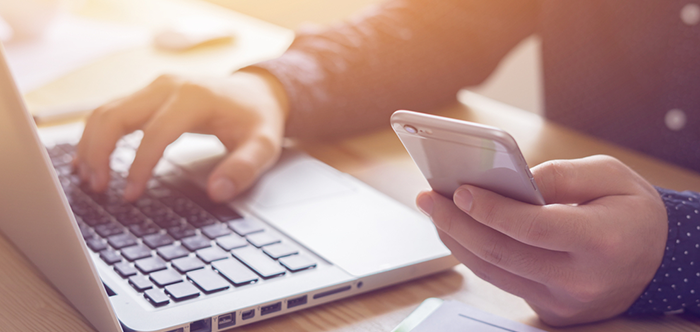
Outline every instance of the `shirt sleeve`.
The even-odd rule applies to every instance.
[[[631,315],[676,312],[683,311],[699,315],[700,311],[700,193],[687,191],[679,192],[657,188],[665,204],[667,211],[669,226],[668,238],[662,263],[648,287],[627,311]]]
[[[289,49],[280,58],[255,65],[268,71],[278,78],[288,95],[290,106],[290,116],[287,122],[287,137],[318,137],[351,133],[369,127],[388,124],[390,114],[397,109],[410,109],[418,111],[430,111],[455,101],[456,92],[463,87],[481,82],[490,74],[504,55],[523,38],[535,32],[538,1],[476,0],[390,0],[346,22],[316,32],[299,32]]]

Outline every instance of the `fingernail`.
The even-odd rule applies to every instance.
[[[467,189],[458,189],[454,195],[454,201],[457,206],[464,211],[468,212],[471,210],[473,201],[473,196],[471,192]]]
[[[221,202],[226,201],[232,199],[236,192],[235,184],[230,180],[224,177],[220,177],[214,181],[210,187],[210,193],[213,200]]]
[[[417,204],[420,210],[424,213],[429,216],[431,216],[433,212],[434,202],[431,196],[427,194],[420,194],[417,200]]]
[[[127,200],[131,200],[135,199],[138,195],[138,189],[137,185],[132,182],[128,181],[124,189],[124,193],[123,195]]]

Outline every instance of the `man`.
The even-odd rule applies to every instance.
[[[217,135],[231,153],[209,176],[208,190],[212,200],[227,201],[250,186],[258,176],[278,159],[283,137],[314,138],[344,134],[388,123],[388,117],[396,108],[429,111],[451,102],[460,88],[482,82],[514,44],[535,32],[542,37],[547,118],[571,127],[700,172],[699,109],[700,66],[695,62],[700,49],[700,5],[677,1],[587,0],[557,1],[453,0],[449,1],[393,0],[349,22],[321,31],[300,34],[283,57],[243,69],[226,78],[192,79],[164,76],[135,94],[97,109],[88,120],[75,165],[94,190],[104,190],[108,181],[108,157],[119,137],[136,129],[144,130],[144,137],[129,174],[125,198],[138,198],[166,146],[187,130]],[[597,156],[575,160],[546,162],[532,171],[548,205],[534,206],[514,201],[473,186],[461,186],[451,201],[431,192],[420,193],[416,204],[432,218],[443,240],[455,256],[479,276],[505,290],[524,298],[547,324],[566,325],[601,320],[623,313],[659,313],[680,310],[699,313],[700,255],[700,194],[689,192],[679,193],[654,187],[622,163],[610,157]]]

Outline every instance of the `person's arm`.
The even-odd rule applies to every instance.
[[[456,93],[460,88],[480,83],[491,73],[501,59],[514,45],[535,32],[538,10],[536,1],[470,0],[429,1],[425,0],[392,0],[379,6],[350,21],[313,33],[300,33],[288,51],[278,59],[256,65],[266,69],[280,80],[289,97],[290,117],[287,124],[286,135],[296,137],[313,137],[346,134],[370,127],[386,126],[391,113],[399,108],[420,111],[432,111],[456,100]]]
[[[279,59],[246,68],[226,78],[189,78],[164,76],[142,90],[99,108],[89,118],[73,164],[96,191],[105,190],[109,180],[109,157],[118,139],[131,131],[143,129],[144,137],[129,172],[125,197],[132,201],[142,193],[154,167],[168,144],[185,132],[216,134],[229,151],[229,155],[210,175],[207,191],[215,201],[225,201],[245,190],[279,158],[283,136],[307,136],[337,135],[376,125],[388,125],[388,115],[397,108],[429,109],[452,100],[460,87],[483,80],[504,54],[523,37],[534,32],[535,1],[512,2],[503,0],[423,1],[394,0],[367,15],[317,34],[300,35],[290,49]]]
[[[642,294],[626,313],[632,315],[673,312],[681,310],[700,315],[700,193],[688,191],[678,192],[661,188],[657,188],[665,205],[668,218],[668,237],[663,258],[660,266],[653,278]]]

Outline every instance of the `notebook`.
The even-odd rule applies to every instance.
[[[13,81],[2,50],[0,69],[0,182],[0,230],[88,320],[98,331],[140,331],[205,332],[226,330],[442,271],[457,264],[427,218],[348,175],[340,172],[299,151],[286,150],[277,165],[264,174],[253,188],[229,204],[214,204],[207,199],[202,185],[208,171],[224,151],[219,142],[207,136],[187,135],[173,145],[159,165],[145,195],[132,204],[121,199],[124,177],[140,139],[138,131],[121,139],[111,160],[112,176],[109,190],[104,193],[93,193],[71,172],[69,164],[82,128],[79,124],[37,130]]]

